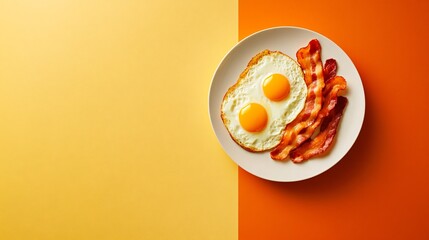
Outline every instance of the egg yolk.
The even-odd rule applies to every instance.
[[[263,81],[263,91],[265,96],[269,99],[273,101],[280,101],[287,97],[289,95],[290,91],[290,86],[289,81],[284,75],[280,74],[273,74],[269,76]]]
[[[259,132],[263,130],[266,126],[268,121],[268,115],[265,109],[262,105],[255,103],[250,103],[241,109],[239,113],[239,121],[241,125],[246,131],[251,132]]]

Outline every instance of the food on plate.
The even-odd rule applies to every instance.
[[[325,75],[325,79],[329,78],[325,83],[325,87],[323,91],[323,95],[324,99],[322,108],[319,112],[316,120],[312,125],[308,127],[304,133],[313,133],[317,128],[320,125],[319,133],[314,138],[310,138],[310,136],[306,136],[306,141],[290,152],[290,157],[293,162],[298,163],[325,152],[332,143],[335,136],[338,125],[348,101],[346,97],[338,96],[339,92],[346,89],[347,84],[345,79],[340,76],[336,76],[336,71]],[[327,59],[326,67],[329,63]]]
[[[324,66],[323,71],[325,81],[330,79],[336,76],[337,68],[337,64],[336,60],[331,58],[332,59],[327,59]]]
[[[347,86],[346,80],[341,76],[337,76],[337,63],[335,59],[329,59],[323,64],[321,54],[321,45],[317,39],[313,39],[306,46],[299,49],[296,54],[297,62],[288,56],[278,51],[266,50],[254,56],[235,84],[229,88],[223,99],[221,107],[221,114],[222,120],[233,140],[246,150],[253,152],[270,151],[271,159],[283,161],[290,159],[295,163],[299,163],[325,152],[332,144],[341,118],[348,101],[346,97],[340,95],[341,91],[345,90]]]
[[[274,51],[264,50],[252,58],[245,69],[240,75],[236,83],[230,87],[224,96],[221,106],[221,118],[232,139],[243,148],[252,152],[258,152],[270,150],[277,146],[281,141],[286,125],[294,120],[304,107],[307,94],[307,88],[302,70],[299,64],[289,56],[279,51]]]
[[[289,152],[298,146],[312,135],[311,129],[308,133],[306,128],[308,127],[315,121],[322,106],[323,96],[323,89],[325,85],[324,80],[324,76],[323,65],[321,59],[321,48],[320,43],[316,40],[312,40],[307,46],[298,50],[297,55],[298,61],[304,72],[304,78],[308,88],[308,92],[304,109],[292,123],[287,126],[285,133],[279,146],[276,147],[270,154],[272,159],[277,160],[284,160],[289,156]],[[303,132],[307,132],[305,134],[300,134]]]
[[[337,65],[335,59],[328,59],[323,67],[321,56],[321,45],[315,38],[305,47],[298,50],[297,54],[297,58],[304,72],[306,82],[309,88],[306,104],[304,109],[292,123],[288,125],[281,142],[270,154],[272,159],[277,160],[285,160],[289,158],[290,153],[307,141],[311,141],[311,138],[315,132],[320,131],[319,127],[322,122],[333,110],[337,102],[338,93],[342,90],[346,89],[347,84],[345,79],[340,76],[336,76]],[[291,158],[293,162],[301,162],[308,159],[300,157],[296,154]],[[313,151],[313,157],[325,151]]]
[[[335,107],[331,110],[326,118],[324,118],[321,124],[319,133],[314,139],[309,139],[297,148],[290,152],[290,156],[293,162],[298,163],[307,160],[312,157],[321,154],[327,150],[332,143],[336,133],[338,125],[348,101],[346,97],[339,96]]]

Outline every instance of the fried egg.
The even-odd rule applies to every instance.
[[[247,67],[241,74],[238,80],[233,86],[229,88],[224,97],[221,106],[221,114],[222,120],[230,135],[235,142],[245,149],[252,152],[259,152],[272,149],[278,145],[281,141],[286,125],[295,119],[304,107],[307,91],[303,73],[298,63],[286,54],[278,51],[274,51],[264,50],[251,59]]]

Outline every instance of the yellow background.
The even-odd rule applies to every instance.
[[[178,1],[0,1],[0,239],[238,239],[237,168],[221,149],[210,126],[207,107],[208,91],[212,75],[223,56],[238,40],[237,2],[225,0],[200,2],[192,0]]]

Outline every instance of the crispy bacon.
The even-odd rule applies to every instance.
[[[331,58],[332,59],[327,59],[325,62],[324,67],[323,69],[325,82],[332,78],[336,76],[337,70],[337,65],[336,60]]]
[[[320,124],[324,117],[326,117],[331,110],[332,110],[336,103],[337,98],[337,94],[340,90],[344,90],[347,85],[346,80],[342,77],[336,76],[336,71],[337,67],[335,59],[329,59],[325,62],[324,69],[324,74],[325,86],[323,90],[323,103],[322,108],[319,112],[316,120],[308,127],[304,130],[299,133],[297,137],[297,142],[301,143],[305,141],[310,138]]]
[[[323,91],[324,100],[323,109],[319,115],[323,115],[323,117],[327,115],[332,109],[335,105],[339,91],[344,90],[346,89],[347,85],[347,83],[345,79],[341,76],[336,76],[333,78],[329,79],[326,83],[325,88]]]
[[[304,108],[294,121],[288,124],[287,126],[281,142],[270,154],[272,159],[277,160],[285,160],[288,156],[290,151],[294,149],[307,139],[299,134],[308,127],[312,125],[317,118],[319,112],[322,107],[323,93],[323,89],[325,85],[323,65],[321,59],[321,47],[319,41],[313,38],[306,47],[299,49],[297,53],[297,59],[304,73],[304,79],[308,87],[308,91]]]
[[[336,134],[337,128],[346,106],[348,102],[347,97],[339,96],[336,103],[335,107],[331,110],[326,118],[324,118],[321,125],[319,134],[313,139],[309,139],[299,147],[290,152],[290,156],[293,162],[298,163],[306,160],[317,155],[321,154],[327,150],[332,143],[334,138]]]
[[[316,120],[308,127],[298,134],[297,138],[299,143],[302,143],[311,137],[322,122],[329,114],[336,105],[337,104],[338,92],[345,89],[347,85],[346,81],[343,77],[339,76],[335,76],[326,82],[325,87],[323,91],[323,107],[319,112]]]

